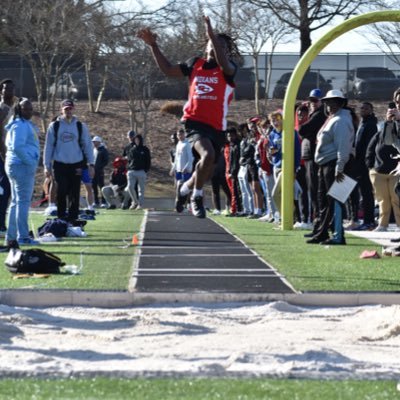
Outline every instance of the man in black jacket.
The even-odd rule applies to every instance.
[[[324,110],[324,107],[321,101],[322,94],[319,88],[311,90],[309,97],[309,103],[310,115],[309,120],[299,127],[299,134],[302,139],[301,148],[301,157],[305,164],[306,174],[306,180],[307,188],[310,193],[312,207],[311,214],[315,219],[318,215],[318,205],[317,201],[318,185],[318,176],[317,178],[318,167],[314,160],[316,145],[316,138],[319,131],[325,122],[327,117]],[[314,234],[306,234],[306,236],[312,237]]]
[[[134,138],[135,146],[132,146],[127,155],[128,161],[128,188],[132,201],[131,209],[140,209],[143,205],[146,177],[151,165],[151,157],[149,149],[143,143],[143,136],[137,133]],[[135,186],[138,185],[138,193],[136,193]]]
[[[357,221],[358,211],[360,207],[359,195],[358,191],[361,191],[362,201],[362,206],[364,214],[363,224],[354,227],[354,230],[371,230],[375,228],[374,215],[374,194],[372,185],[369,176],[369,172],[365,162],[367,149],[372,137],[377,133],[377,119],[373,111],[373,105],[368,102],[362,102],[360,109],[361,122],[355,135],[355,156],[352,168],[352,172],[353,178],[357,180],[357,185],[351,194],[350,205],[351,216],[352,220]]]

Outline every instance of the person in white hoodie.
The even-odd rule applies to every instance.
[[[43,159],[44,169],[46,177],[54,177],[57,187],[57,212],[58,218],[72,222],[78,219],[81,179],[83,169],[88,168],[90,177],[93,178],[94,174],[94,158],[92,140],[86,124],[82,123],[73,115],[74,105],[72,100],[67,99],[62,101],[61,106],[61,115],[49,125],[47,132]],[[67,208],[67,199],[68,201],[68,211]]]
[[[38,128],[31,121],[33,113],[33,107],[31,102],[25,98],[21,98],[15,107],[14,116],[10,122],[5,126],[6,134],[5,144],[7,149],[5,163],[5,170],[9,179],[11,187],[11,201],[8,213],[8,227],[6,235],[6,246],[13,247],[12,243],[18,241],[18,245],[36,245],[40,243],[30,237],[29,232],[28,217],[30,204],[33,193],[36,169],[38,164],[40,151],[39,147]]]
[[[193,164],[194,158],[191,145],[187,139],[184,129],[180,129],[177,131],[177,135],[178,141],[176,147],[174,162],[173,166],[173,170],[175,174],[175,178],[177,183],[177,188],[179,188],[178,181],[183,183],[187,181],[191,178],[193,170]],[[175,207],[177,212],[183,212],[184,206],[178,199],[179,195],[177,192],[176,202]]]
[[[345,166],[353,152],[354,134],[354,128],[353,121],[350,110],[345,108],[347,104],[347,100],[340,90],[330,90],[322,100],[328,115],[327,119],[317,134],[317,142],[315,154],[315,161],[318,166],[318,204],[319,214],[314,222],[313,237],[306,242],[310,244],[341,245],[346,244],[344,236],[344,232],[342,220],[342,204],[335,200],[327,194],[331,186],[335,182],[343,182]],[[334,229],[333,237],[329,239],[329,230],[333,223]]]

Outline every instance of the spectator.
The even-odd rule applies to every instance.
[[[185,131],[182,129],[177,130],[177,137],[178,141],[176,147],[174,158],[173,166],[172,168],[175,174],[175,178],[176,182],[180,182],[182,184],[190,179],[192,175],[193,165],[194,159],[191,146],[186,137]],[[179,194],[177,191],[176,196],[175,209],[176,207],[177,212],[182,212],[184,205],[179,200]],[[180,187],[176,184],[176,188]]]
[[[221,202],[220,189],[222,189],[225,194],[226,198],[226,208],[229,208],[231,201],[231,195],[229,187],[225,176],[226,168],[225,159],[223,155],[218,158],[218,162],[216,166],[211,180],[212,190],[212,200],[214,208],[213,213],[215,215],[221,215]]]
[[[342,211],[343,205],[331,197],[327,193],[334,181],[341,182],[344,178],[344,170],[352,152],[354,137],[354,127],[350,111],[344,108],[347,104],[347,100],[340,90],[330,90],[322,100],[326,107],[328,117],[325,123],[318,133],[315,160],[319,167],[318,172],[318,201],[319,217],[313,222],[318,225],[313,229],[314,236],[306,242],[310,244],[321,243],[327,245],[345,245],[346,243],[344,235]],[[332,220],[334,229],[333,237],[329,238],[329,230],[332,225]]]
[[[392,209],[398,230],[400,228],[400,211],[399,198],[394,189],[399,177],[390,173],[397,168],[397,159],[393,158],[400,154],[398,148],[399,139],[400,103],[400,89],[397,89],[394,94],[395,107],[387,109],[386,120],[381,130],[377,132],[371,140],[368,146],[366,156],[366,164],[369,169],[369,174],[379,207],[379,214],[378,225],[374,230],[380,232],[387,231],[390,220],[390,216]]]
[[[177,132],[174,132],[174,133],[170,135],[171,146],[169,152],[170,163],[171,165],[170,175],[173,176],[175,172],[174,170],[174,166],[176,151],[176,147],[178,143],[178,139]]]
[[[235,216],[242,211],[241,199],[241,195],[239,190],[238,175],[239,170],[240,148],[239,150],[240,142],[238,136],[237,131],[235,127],[230,127],[227,131],[227,142],[224,148],[224,155],[226,168],[225,171],[226,180],[229,188],[231,197],[230,212],[227,216]]]
[[[238,178],[243,208],[242,216],[249,216],[253,214],[254,208],[253,197],[251,188],[249,184],[249,179],[248,164],[254,160],[254,148],[251,144],[249,136],[249,129],[247,124],[244,123],[239,125],[238,129],[241,137],[240,148],[240,153],[239,164],[240,166],[238,174]]]
[[[95,136],[92,140],[94,147],[94,168],[95,172],[92,184],[93,187],[94,199],[96,206],[106,206],[104,197],[103,196],[100,202],[98,190],[101,191],[104,185],[104,169],[107,165],[109,161],[109,155],[108,151],[103,142],[101,137]]]
[[[6,151],[5,140],[6,135],[5,126],[14,114],[14,108],[18,103],[18,99],[15,95],[15,85],[11,79],[5,78],[0,83],[1,100],[0,103],[0,237],[4,237],[7,231],[6,224],[6,212],[7,210],[11,192],[9,180],[5,171],[4,164]]]
[[[143,144],[143,136],[137,133],[134,138],[135,145],[131,147],[128,153],[128,189],[132,202],[130,209],[141,209],[143,206],[146,178],[151,165],[151,157],[149,149]],[[138,188],[138,194],[135,189],[136,184]]]
[[[296,212],[295,212],[297,221],[294,225],[294,229],[310,229],[311,225],[309,223],[309,196],[306,175],[305,160],[301,158],[299,167],[296,172],[296,181],[298,182],[301,192],[298,201],[295,201]],[[299,105],[296,109],[296,118],[295,129],[298,133],[299,128],[306,123],[309,119],[309,111],[308,102],[304,102]],[[300,137],[300,142],[302,145],[302,140]]]
[[[134,140],[136,133],[134,130],[130,130],[127,134],[127,138],[129,139],[129,144],[124,147],[123,152],[123,158],[124,156],[127,161],[127,157],[130,150],[135,144]]]
[[[127,186],[127,168],[126,170],[127,161],[122,157],[117,157],[113,162],[113,171],[110,177],[110,185],[102,187],[102,192],[105,199],[107,203],[107,209],[114,209],[120,206],[123,210],[129,208],[130,193],[126,190]]]
[[[27,98],[21,98],[15,107],[14,118],[7,124],[5,128],[7,132],[5,144],[7,148],[5,168],[11,185],[11,201],[9,209],[8,222],[8,229],[6,235],[6,244],[10,247],[17,240],[19,245],[36,245],[40,243],[30,237],[29,232],[28,218],[30,203],[32,198],[36,171],[39,160],[40,151],[38,134],[39,130],[31,121],[33,113],[32,103]]]
[[[361,122],[355,134],[355,155],[353,163],[352,174],[353,178],[357,180],[357,185],[351,194],[349,203],[350,207],[350,213],[353,224],[349,229],[360,230],[371,230],[375,228],[374,207],[374,196],[373,189],[366,164],[366,154],[369,143],[377,131],[377,119],[374,114],[372,104],[368,102],[361,103],[360,112]],[[363,224],[357,224],[360,205],[360,198],[359,193],[361,191],[363,215]]]
[[[81,181],[83,184],[86,194],[86,209],[87,213],[91,215],[95,215],[94,207],[95,207],[94,195],[93,186],[93,180],[90,175],[89,170],[86,165],[85,166],[82,170],[81,175]]]
[[[73,100],[63,100],[61,104],[61,114],[55,121],[51,123],[47,131],[44,153],[44,160],[45,174],[48,178],[54,174],[54,178],[57,185],[57,212],[58,218],[70,221],[78,219],[79,211],[80,187],[81,182],[82,170],[88,166],[90,177],[93,177],[94,171],[93,148],[90,135],[87,126],[81,122],[73,115],[74,105]]]
[[[309,95],[309,108],[310,112],[309,119],[304,123],[299,126],[298,132],[302,140],[301,145],[301,157],[304,163],[307,188],[311,202],[311,222],[319,215],[318,204],[318,166],[315,161],[316,138],[319,131],[325,122],[327,117],[321,99],[322,95],[320,89],[317,88],[312,90]],[[304,235],[307,237],[312,237],[315,232]],[[313,223],[313,227],[318,226]]]
[[[268,156],[273,167],[275,183],[273,190],[273,198],[278,211],[274,219],[276,223],[280,223],[281,199],[281,184],[282,162],[282,141],[283,115],[281,110],[277,110],[269,115],[270,120],[273,128],[270,133],[269,138]],[[294,155],[295,161],[294,163],[295,170],[296,172],[300,165],[300,157],[301,153],[299,136],[295,130],[294,133]],[[295,200],[297,199],[298,185],[295,180]]]
[[[269,138],[270,132],[272,128],[269,119],[265,117],[260,120],[259,125],[261,133],[261,137],[258,144],[258,149],[257,151],[261,173],[260,174],[260,182],[263,182],[265,198],[266,207],[266,211],[265,215],[260,218],[259,221],[264,222],[274,222],[274,215],[276,214],[277,210],[272,194],[273,189],[275,182],[273,172],[273,168],[268,158]]]
[[[258,130],[258,126],[257,124],[261,117],[253,117],[247,122],[249,129],[249,144],[252,148],[248,150],[250,150],[252,154],[250,158],[247,166],[248,170],[248,179],[252,193],[253,205],[253,213],[247,217],[250,218],[259,218],[262,216],[263,204],[263,196],[260,184],[259,173],[259,169],[256,158],[256,149],[258,141],[261,135]]]

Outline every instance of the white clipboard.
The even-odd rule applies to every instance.
[[[357,183],[358,182],[346,175],[344,175],[344,180],[341,182],[334,181],[327,194],[329,195],[340,202],[344,204],[353,190]]]

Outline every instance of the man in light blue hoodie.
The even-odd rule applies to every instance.
[[[79,212],[79,204],[82,169],[88,167],[91,179],[94,175],[94,160],[93,147],[90,134],[86,125],[82,123],[73,115],[74,105],[73,100],[62,100],[61,107],[61,115],[53,122],[49,126],[47,131],[44,152],[44,160],[45,176],[50,177],[54,174],[54,178],[57,185],[57,212],[58,218],[73,222],[78,218]],[[67,199],[68,201],[68,213],[67,210]]]
[[[331,186],[335,181],[340,182],[344,180],[344,169],[353,152],[354,134],[354,127],[350,110],[345,108],[347,104],[347,100],[340,90],[330,90],[322,100],[325,106],[328,117],[325,123],[317,134],[317,142],[315,156],[315,161],[319,167],[318,172],[318,202],[319,214],[314,222],[313,237],[306,242],[310,244],[339,245],[345,245],[344,231],[342,221],[342,204],[335,200],[327,194]],[[333,223],[334,229],[333,237],[329,239],[329,230]]]
[[[29,237],[28,214],[34,187],[35,176],[40,154],[38,134],[39,130],[31,121],[33,113],[32,103],[27,98],[22,98],[15,107],[14,118],[5,126],[6,134],[6,138],[5,142],[7,150],[6,154],[5,169],[11,185],[11,202],[9,207],[8,220],[8,227],[6,235],[6,245],[9,247],[16,247],[14,243],[17,240],[19,245],[36,245],[40,243]]]

